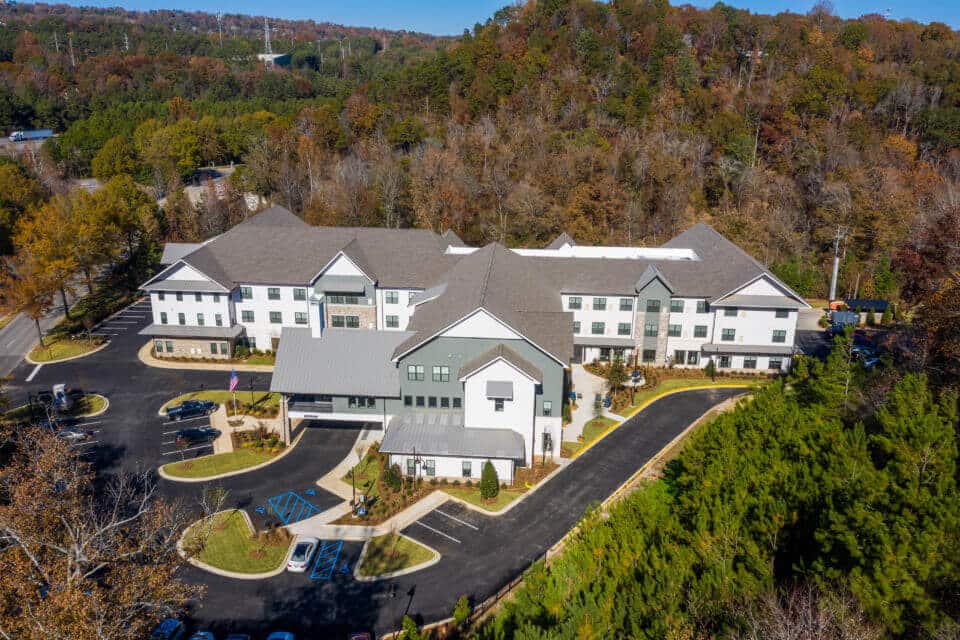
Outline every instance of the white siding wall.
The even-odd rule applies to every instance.
[[[484,311],[480,310],[466,318],[440,335],[446,337],[484,338],[497,339],[517,339],[522,337],[498,320]]]
[[[714,338],[713,343],[720,345],[727,344],[746,345],[771,345],[781,347],[794,345],[796,327],[798,316],[797,311],[791,309],[786,318],[776,318],[774,309],[737,309],[736,316],[725,316],[725,309],[717,308],[715,312]],[[735,340],[726,344],[722,341],[722,333],[725,328],[735,330]],[[785,343],[773,343],[773,330],[786,330]]]
[[[410,320],[414,313],[415,309],[409,302],[411,295],[421,291],[412,289],[380,289],[376,289],[377,323],[377,328],[381,330],[405,330]],[[386,291],[396,291],[398,300],[397,304],[386,304]],[[395,328],[388,328],[386,322],[386,316],[393,315],[398,317],[399,326]]]
[[[471,478],[475,483],[480,479],[483,466],[487,460],[482,458],[468,458],[421,455],[421,464],[416,473],[428,482],[430,476],[424,474],[422,460],[434,460],[436,472],[434,476],[439,477],[466,479],[462,474],[462,462],[471,461]],[[492,463],[497,472],[498,478],[501,483],[513,483],[513,461],[509,460],[493,459]],[[406,473],[408,456],[404,455],[390,455],[390,464],[399,464],[402,473]]]
[[[308,300],[294,301],[293,288],[305,288],[309,297],[309,288],[278,285],[280,292],[280,300],[268,300],[268,286],[260,285],[242,285],[251,287],[253,299],[241,300],[239,288],[234,290],[234,298],[236,321],[245,327],[247,337],[255,337],[257,349],[268,350],[272,348],[272,338],[279,338],[283,327],[297,327],[306,328],[316,319],[311,317]],[[307,313],[308,325],[298,325],[295,322],[295,312]],[[281,311],[282,324],[271,324],[269,311]],[[242,321],[242,310],[253,310],[255,320],[251,323]]]
[[[542,448],[544,432],[551,434],[553,450],[547,452],[548,456],[560,459],[560,446],[562,426],[562,417],[535,417],[534,455],[540,456],[544,453]]]
[[[535,410],[535,383],[512,366],[500,360],[471,375],[464,383],[464,425],[469,428],[504,428],[514,430],[523,437],[526,462],[529,463],[532,449],[533,429]],[[513,385],[513,400],[505,400],[503,412],[496,412],[494,399],[487,399],[487,381],[511,381]]]
[[[580,322],[580,333],[575,335],[599,337],[599,335],[591,333],[592,323],[601,322],[605,323],[603,336],[618,338],[632,338],[638,336],[634,324],[634,317],[637,301],[635,296],[622,296],[579,294],[575,296],[563,293],[562,298],[563,310],[573,312],[574,320]],[[606,309],[602,311],[593,310],[593,298],[606,298]],[[580,310],[570,309],[569,304],[569,297],[580,297],[582,306]],[[618,327],[619,323],[626,323],[630,325],[632,331],[627,335],[618,335]],[[620,302],[623,297],[632,300],[632,305],[630,311],[620,311]]]
[[[693,351],[699,352],[703,344],[711,342],[713,338],[714,311],[697,314],[697,301],[703,299],[689,298],[674,298],[684,301],[684,307],[682,312],[670,312],[669,325],[679,324],[682,328],[680,337],[668,337],[667,344],[667,356],[671,358],[676,350]],[[696,326],[707,326],[706,338],[695,338],[695,330]],[[705,366],[702,354],[698,366]]]
[[[167,325],[172,326],[179,325],[178,313],[184,313],[186,326],[199,326],[197,314],[202,312],[204,320],[204,326],[216,326],[215,317],[218,313],[222,315],[224,327],[229,327],[232,323],[230,295],[226,293],[219,294],[219,302],[215,302],[215,295],[211,293],[201,293],[201,302],[196,301],[196,292],[182,292],[182,301],[177,300],[175,292],[164,292],[162,301],[159,292],[151,292],[150,296],[153,324],[161,325],[161,313],[165,312],[167,316]]]

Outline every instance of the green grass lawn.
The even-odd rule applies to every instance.
[[[74,339],[69,338],[57,339],[48,336],[45,340],[45,347],[41,347],[39,344],[30,351],[29,356],[34,362],[50,362],[85,354],[99,347],[103,341],[82,338]]]
[[[562,442],[563,451],[569,455],[571,455],[599,437],[602,433],[615,424],[614,420],[606,417],[598,416],[587,422],[584,426],[582,434],[582,439],[575,441],[566,441]]]
[[[656,387],[639,391],[635,394],[632,406],[624,410],[624,415],[628,415],[650,399],[662,393],[682,389],[693,388],[723,384],[748,384],[762,381],[757,377],[749,378],[718,377],[715,382],[708,378],[672,378],[661,381]]]
[[[175,397],[164,404],[161,411],[172,405],[178,404],[188,399],[207,400],[222,404],[228,404],[232,405],[234,394],[226,390],[207,390],[200,392],[192,392]],[[236,395],[238,404],[253,404],[267,408],[279,408],[280,394],[261,391],[243,391],[237,390]]]
[[[275,357],[271,355],[253,355],[243,360],[243,364],[254,365],[275,365]]]
[[[381,469],[376,455],[369,451],[363,459],[351,470],[356,473],[356,485],[358,493],[364,493],[366,501],[379,496],[378,481],[381,473]],[[352,484],[351,474],[347,473],[342,479],[346,484]]]
[[[479,488],[457,487],[448,485],[441,488],[441,490],[453,496],[461,499],[485,510],[493,512],[499,511],[524,494],[524,491],[513,489],[505,489],[501,488],[496,498],[488,502],[483,500],[480,496]]]
[[[232,452],[205,456],[189,460],[170,463],[162,467],[163,471],[171,477],[184,478],[204,478],[249,468],[268,461],[280,454],[267,451],[258,451],[251,449],[239,449]]]
[[[434,558],[434,553],[422,545],[406,537],[393,533],[370,539],[367,544],[366,551],[363,561],[358,568],[359,575],[367,577],[375,576],[408,568],[424,563]]]
[[[199,560],[217,568],[240,573],[262,573],[276,569],[284,561],[291,541],[270,540],[254,538],[243,516],[238,510],[216,514],[213,529],[202,549],[196,556]],[[195,538],[195,524],[187,534],[187,547]]]
[[[107,399],[99,394],[85,394],[81,396],[73,398],[73,405],[67,415],[78,417],[93,414],[103,410],[107,405]]]

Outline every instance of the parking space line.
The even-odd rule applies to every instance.
[[[96,440],[92,440],[94,441],[89,441],[85,442],[77,443],[70,445],[70,448],[77,448],[89,445],[96,444],[100,441]]]
[[[172,424],[197,420],[209,419],[209,416],[196,416],[196,417],[177,420],[168,420],[163,422],[162,424]]]
[[[417,524],[442,536],[449,539],[458,544],[462,543],[457,539],[441,531],[423,523],[418,520],[413,523]]]
[[[471,528],[478,531],[479,529],[478,527],[470,523],[438,509],[434,509],[435,512],[446,517],[463,525]]]
[[[138,321],[130,320],[111,320],[104,323],[103,322],[104,325],[111,324],[138,324]]]
[[[102,424],[105,422],[101,420],[99,421],[85,421],[79,424],[86,425],[84,426],[91,425]]]
[[[30,383],[40,370],[43,365],[41,364],[37,364],[32,371],[26,378],[25,381]]]
[[[172,441],[165,441],[160,444],[165,445],[173,444],[177,441],[174,440]]]
[[[208,448],[213,448],[213,443],[209,444],[188,448],[181,450],[176,450],[168,452],[162,453],[163,456],[179,453],[183,453],[195,450],[203,449]]]

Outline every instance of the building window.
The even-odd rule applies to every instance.
[[[432,371],[432,382],[449,382],[450,378],[450,370],[449,366],[433,366]]]
[[[680,299],[671,299],[670,306],[670,311],[673,313],[683,313],[684,309],[684,301]]]
[[[186,324],[185,319],[185,314],[183,313],[178,313],[178,322],[181,326]]]
[[[156,353],[162,353],[163,351],[163,341],[159,340],[155,340],[155,344],[154,348]]]
[[[306,288],[293,288],[293,299],[296,301],[306,301]]]
[[[605,331],[605,323],[601,322],[592,322],[591,325],[591,334],[596,335],[603,335]]]
[[[228,343],[224,342],[223,342],[221,343],[220,344],[220,354],[223,355],[228,355]]]
[[[404,406],[407,407],[411,407],[413,404],[413,397],[409,395],[405,395],[404,398]]]
[[[781,319],[790,317],[789,316],[789,310],[785,309],[777,309],[775,312],[775,317]]]
[[[542,405],[543,407],[543,416],[548,417],[552,416],[552,401],[544,400]]]
[[[708,327],[705,325],[696,325],[694,328],[694,338],[707,338],[707,333]]]
[[[308,314],[305,312],[295,312],[295,324],[304,325],[308,324]]]
[[[386,323],[386,328],[399,328],[399,317],[396,315],[388,315],[385,317]]]
[[[416,396],[416,406],[421,408],[425,406],[425,397],[423,396]]]
[[[257,347],[256,338],[254,337],[247,337],[246,340],[247,347],[250,349],[256,349]]]
[[[360,300],[359,296],[353,295],[332,294],[326,296],[328,302],[332,304],[340,304],[355,305],[360,304]]]
[[[778,371],[782,370],[782,358],[776,358],[770,357],[768,365],[768,369]]]
[[[772,335],[772,343],[785,343],[786,339],[786,330],[773,330]]]
[[[241,318],[242,322],[249,323],[254,323],[254,312],[251,310],[241,310]]]
[[[202,313],[197,313],[197,325],[199,326],[203,326],[205,325],[204,314]]]
[[[412,364],[407,366],[407,377],[408,381],[425,381],[425,365],[414,365]]]
[[[661,301],[658,299],[648,299],[646,303],[646,313],[659,313],[661,309]]]
[[[373,397],[366,397],[366,404],[367,408],[371,408],[375,407],[376,401],[377,400]]]
[[[176,292],[175,297],[177,301],[181,301],[183,300],[183,296],[182,292]]]
[[[633,311],[633,298],[621,298],[619,307],[620,311]]]
[[[269,300],[280,300],[280,289],[276,287],[268,287],[267,292]]]
[[[606,310],[606,297],[594,297],[592,306],[593,310],[597,311],[601,311]]]
[[[242,286],[240,289],[240,296],[241,300],[249,300],[253,298],[253,294],[252,287]]]
[[[160,315],[161,324],[165,325],[168,324],[168,320],[167,313],[165,312],[161,312]]]
[[[645,324],[644,335],[646,337],[658,337],[658,323],[654,322]]]
[[[700,314],[704,314],[709,312],[709,306],[706,300],[697,300],[697,308],[696,313]]]
[[[618,335],[625,336],[629,336],[631,332],[631,323],[618,323]]]
[[[454,397],[453,399],[452,397],[452,405],[454,409],[458,409],[462,408],[462,398],[458,397]]]
[[[644,349],[642,352],[642,362],[654,362],[656,358],[656,349]]]
[[[608,362],[610,359],[611,349],[608,347],[601,347],[599,351],[599,360],[602,362]]]
[[[743,369],[757,369],[757,360],[756,356],[744,356],[743,365]]]
[[[202,293],[198,292],[196,293],[195,294],[195,301],[198,302],[202,302]]]
[[[173,353],[174,349],[173,342],[171,341],[165,341],[166,352],[169,353]]]
[[[472,477],[472,461],[462,461],[462,477],[467,478]]]
[[[344,320],[344,316],[338,315],[333,315],[331,318],[331,326],[340,328],[344,327],[345,322]]]
[[[399,298],[399,292],[394,290],[389,290],[385,292],[385,304],[398,304]]]
[[[269,317],[270,323],[275,324],[282,324],[282,313],[278,311],[269,311]]]
[[[683,350],[675,350],[673,358],[673,364],[681,364],[681,365],[685,363],[685,358],[686,352]]]
[[[358,398],[352,396],[348,398],[348,408],[355,408],[357,405]]]
[[[210,353],[213,355],[217,355],[218,351],[218,344],[214,342],[209,344],[209,348],[210,346]]]
[[[494,401],[494,412],[504,412],[504,399],[500,398],[496,398]]]
[[[681,337],[682,333],[682,324],[670,324],[668,327],[668,337]]]
[[[696,351],[687,351],[687,365],[697,365],[699,362],[699,353]]]
[[[730,368],[731,364],[730,356],[726,355],[719,355],[718,358],[718,368],[725,369]]]
[[[578,296],[572,296],[568,298],[568,310],[580,310],[582,307],[582,298]]]
[[[575,334],[579,334],[581,330],[581,322],[579,321],[574,321],[573,326],[574,335]]]
[[[219,303],[220,301],[220,294],[218,293],[214,293],[213,296],[213,302],[215,303]]]
[[[416,474],[415,467],[415,458],[407,458],[406,463],[406,467],[407,475],[412,476]]]
[[[729,328],[723,328],[721,336],[721,341],[732,342],[735,338],[735,329]]]
[[[223,326],[223,321],[222,314],[217,313],[216,315],[215,313],[215,325],[219,327]]]
[[[423,466],[425,475],[430,476],[436,476],[435,460],[431,459],[427,459],[423,461]]]
[[[450,401],[449,397],[441,397],[440,400],[440,408],[447,409],[449,409],[450,405]]]
[[[437,397],[433,396],[429,396],[428,399],[428,407],[431,408],[437,408],[438,404]]]
[[[160,301],[164,301],[165,299],[165,292],[161,291],[159,292],[158,293],[158,300]]]
[[[724,309],[724,316],[729,317],[736,317],[737,315],[738,309],[735,307],[729,307]]]

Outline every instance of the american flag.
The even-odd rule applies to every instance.
[[[237,387],[239,382],[238,377],[235,371],[236,370],[232,370],[229,385],[229,391],[231,392],[235,391]]]

